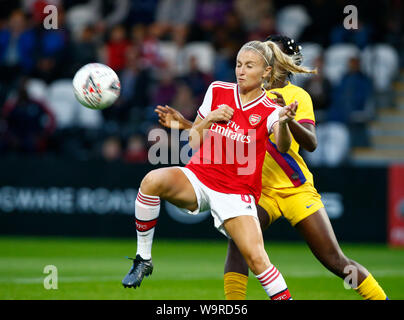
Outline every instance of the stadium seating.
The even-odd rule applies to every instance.
[[[399,69],[399,56],[394,48],[387,44],[377,44],[366,47],[361,54],[361,68],[368,76],[372,78],[375,89],[380,92],[383,92],[390,89],[391,82],[398,73]]]
[[[51,109],[55,115],[58,128],[63,128],[70,127],[75,125],[75,119],[78,107],[74,95],[71,80],[63,79],[62,80],[58,80],[50,84],[48,90],[48,103]]]
[[[73,36],[77,39],[80,35],[83,28],[88,25],[94,24],[97,22],[96,17],[90,3],[90,5],[77,5],[68,10],[66,14],[66,21],[67,25],[72,32]]]
[[[90,128],[92,128],[100,126],[102,122],[102,116],[99,111],[95,111],[81,106],[76,100],[73,91],[71,79],[61,79],[50,84],[48,89],[47,100],[49,106],[56,116],[57,126],[60,129],[76,126]]]
[[[289,5],[280,10],[277,15],[276,20],[276,25],[277,31],[281,34],[285,35],[293,39],[298,40],[305,27],[309,25],[311,21],[311,19],[306,10],[303,6],[299,5]]]
[[[192,42],[188,44],[181,50],[177,48],[174,42],[168,41],[159,41],[159,52],[161,56],[169,65],[170,70],[175,70],[177,74],[181,74],[187,72],[189,69],[189,61],[192,56],[196,57],[201,71],[210,73],[213,72],[214,66],[215,53],[214,49],[211,44],[204,42]],[[184,61],[179,62],[179,54],[183,55]]]
[[[47,86],[45,82],[43,80],[39,79],[32,78],[27,81],[27,88],[28,94],[32,99],[40,101],[46,101],[47,93]]]
[[[356,57],[360,56],[360,51],[355,45],[351,44],[335,44],[326,49],[324,55],[324,71],[325,75],[333,85],[337,85],[347,70],[349,58]]]
[[[215,51],[213,47],[210,43],[206,42],[193,42],[188,44],[186,48],[187,52],[186,51],[188,61],[193,56],[197,58],[199,69],[205,73],[209,73],[213,72],[214,63],[215,55]]]
[[[328,123],[319,124],[316,129],[317,133],[318,145],[317,149],[313,153],[303,151],[304,157],[311,165],[318,166],[336,167],[342,164],[348,157],[350,146],[350,134],[346,125],[341,123],[333,122],[326,122]]]

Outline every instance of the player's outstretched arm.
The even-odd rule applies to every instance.
[[[172,108],[167,105],[164,106],[158,105],[154,111],[158,114],[159,118],[159,123],[165,127],[169,128],[174,129],[184,130],[191,129],[193,124],[192,122],[184,118],[184,116],[178,111]]]
[[[288,124],[291,121],[295,118],[297,107],[298,105],[297,100],[289,105],[281,109],[279,113],[279,121],[275,124],[273,129],[274,131],[275,139],[278,150],[282,153],[284,153],[288,151],[291,145],[292,139],[290,130]]]

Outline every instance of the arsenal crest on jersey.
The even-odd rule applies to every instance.
[[[257,125],[260,121],[261,120],[261,116],[256,114],[251,114],[249,117],[249,121],[252,126],[253,126]]]

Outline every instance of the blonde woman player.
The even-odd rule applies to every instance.
[[[267,96],[262,86],[264,82],[273,82],[280,77],[280,67],[289,71],[306,73],[311,71],[297,65],[293,59],[285,54],[272,42],[251,41],[244,45],[237,54],[236,71],[237,83],[213,82],[209,87],[189,134],[189,145],[197,151],[185,167],[162,168],[149,172],[141,182],[135,206],[137,237],[137,252],[131,269],[122,281],[124,287],[136,287],[140,285],[144,277],[152,273],[153,267],[151,256],[154,229],[158,219],[161,199],[168,201],[192,214],[196,214],[201,210],[210,209],[217,229],[233,240],[248,266],[260,282],[269,297],[273,299],[291,299],[290,293],[281,274],[270,261],[265,250],[256,208],[261,193],[262,167],[265,155],[265,145],[269,135],[273,133],[277,148],[283,152],[287,152],[291,143],[291,135],[287,124],[293,120],[297,106],[295,102],[283,108],[273,103]],[[268,273],[277,275],[268,280]],[[231,152],[230,162],[226,161]],[[242,158],[239,158],[241,149]]]
[[[300,146],[309,151],[314,151],[317,144],[315,128],[315,122],[311,98],[305,90],[292,84],[288,80],[290,73],[284,70],[283,75],[275,82],[271,84],[271,90],[266,93],[281,105],[297,100],[299,107],[294,120],[290,122],[289,126],[293,136],[291,147],[287,153],[280,152],[274,143],[273,134],[269,138],[263,169],[262,192],[258,208],[258,214],[262,228],[266,229],[270,224],[283,215],[302,235],[317,259],[328,269],[336,275],[344,279],[352,269],[347,266],[355,267],[358,283],[353,289],[365,299],[387,299],[386,294],[370,273],[361,265],[345,256],[338,243],[320,196],[314,187],[312,174],[298,152]],[[225,268],[224,285],[226,299],[245,299],[248,277],[248,269],[244,260],[233,241],[229,240],[228,250]],[[159,116],[159,122],[169,128],[172,120],[176,121],[180,129],[186,129],[193,125],[177,111],[169,107],[158,106],[156,110]],[[283,52],[301,62],[300,47],[290,38],[283,36],[271,36],[266,39],[275,42]]]

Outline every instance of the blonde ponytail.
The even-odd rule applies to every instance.
[[[266,90],[270,89],[273,83],[278,80],[284,79],[286,75],[290,73],[292,74],[296,73],[313,74],[317,73],[316,69],[312,70],[302,66],[298,66],[298,61],[299,57],[290,56],[282,52],[282,51],[277,44],[271,41],[267,41],[263,43],[269,47],[273,57],[273,63],[271,72],[269,77],[265,81],[264,86]]]

